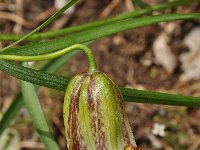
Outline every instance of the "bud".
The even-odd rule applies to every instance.
[[[100,72],[91,73],[78,75],[73,78],[70,82],[66,91],[64,102],[64,121],[66,136],[67,141],[69,150],[136,150],[137,148],[124,108],[124,103],[123,98],[116,84],[113,83],[106,74]]]

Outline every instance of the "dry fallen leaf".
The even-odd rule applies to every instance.
[[[192,30],[189,34],[185,36],[184,41],[185,45],[189,48],[189,52],[185,53],[184,53],[180,56],[180,60],[182,65],[183,72],[180,77],[180,80],[183,81],[187,81],[191,80],[200,79],[200,27],[197,27],[193,29]]]
[[[170,35],[173,31],[175,27],[174,24],[170,23],[166,25],[165,28],[164,32],[161,33],[154,42],[153,45],[153,50],[155,57],[155,59],[156,63],[164,67],[168,73],[172,73],[176,67],[177,65],[177,60],[175,56],[172,52],[170,46],[168,44],[170,40]]]

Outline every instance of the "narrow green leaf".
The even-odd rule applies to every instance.
[[[30,116],[33,124],[36,130],[39,135],[41,140],[45,146],[47,150],[60,150],[60,149],[54,138],[51,133],[50,128],[49,130],[48,124],[43,113],[42,109],[37,96],[35,92],[35,88],[34,88],[33,84],[24,81],[21,82],[22,93],[24,100],[25,105],[28,110]],[[24,66],[28,66],[28,64],[23,62]]]
[[[98,27],[93,28],[89,30],[71,35],[61,38],[49,41],[44,42],[40,42],[36,44],[31,44],[17,48],[12,48],[5,50],[7,51],[0,52],[0,54],[6,54],[21,55],[23,56],[28,55],[32,56],[33,55],[39,55],[54,52],[75,44],[79,44],[89,42],[93,40],[96,40],[103,37],[115,34],[116,33],[124,31],[129,29],[141,27],[162,22],[172,21],[179,20],[183,20],[200,19],[200,13],[194,13],[192,14],[169,14],[163,15],[151,16],[133,19],[129,19],[124,21],[114,23]]]
[[[3,113],[3,116],[1,120],[0,121],[0,137],[1,135],[6,128],[16,115],[19,111],[23,105],[22,95],[21,93],[17,95],[17,96],[8,109],[4,115]]]
[[[152,12],[166,9],[170,8],[174,8],[180,5],[184,5],[189,4],[193,2],[199,2],[200,0],[174,0],[176,1],[161,4],[159,5],[151,6],[147,8],[143,9],[140,9],[128,12],[123,13],[115,17],[89,23],[85,24],[66,28],[53,31],[45,32],[41,33],[37,33],[27,38],[27,40],[39,40],[47,38],[51,38],[62,35],[66,35],[66,34],[79,32],[90,29],[94,27],[98,27],[103,25],[108,24],[115,22],[124,20],[130,18],[135,18]],[[0,40],[5,41],[13,40],[17,40],[23,37],[25,35],[9,35],[1,34],[0,36]]]
[[[24,101],[21,92],[20,92],[13,101],[9,108],[8,109],[4,114],[1,120],[0,121],[0,135],[2,134],[5,129],[9,124],[16,116],[17,114],[23,106],[24,105]],[[53,73],[55,72],[62,66],[73,56],[78,52],[74,52],[59,58],[49,61],[45,66],[40,69],[43,71],[45,71],[49,73]],[[37,86],[36,87],[37,89]]]
[[[25,67],[18,65],[15,64],[8,61],[4,61],[0,60],[0,70],[1,70],[6,73],[17,78],[25,81],[30,82],[37,85],[40,85],[54,89],[60,90],[61,92],[64,88],[65,90],[70,79],[63,76],[59,76],[45,72],[40,71]]]
[[[18,44],[26,39],[35,33],[39,32],[41,30],[46,27],[46,26],[52,22],[57,18],[65,11],[78,1],[79,0],[69,0],[69,2],[65,5],[53,15],[49,18],[42,24],[28,34],[27,34],[19,39],[19,40],[8,46],[2,49],[0,49],[0,51],[6,50],[7,49],[13,46]]]
[[[135,90],[121,87],[120,89],[127,102],[136,102],[141,103],[158,104],[170,105],[179,106],[196,107],[200,107],[200,97],[184,96],[171,94],[156,92],[151,91]]]
[[[0,61],[0,70],[1,70],[8,74],[23,80],[25,80],[32,83],[50,88],[58,90],[65,92],[65,91],[70,80],[70,78],[62,77],[64,76],[59,76],[44,72],[35,70],[17,65],[7,61]],[[139,90],[123,88],[120,88],[124,97],[125,100],[131,102],[146,103],[159,104],[170,105],[183,106],[200,107],[200,97],[183,96],[154,92]],[[51,79],[53,83],[49,84],[49,82]],[[25,75],[24,72],[28,72]]]

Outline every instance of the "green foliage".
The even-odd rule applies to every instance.
[[[155,11],[176,7],[176,6],[186,4],[193,2],[199,2],[200,0],[180,0],[155,6],[148,6],[141,1],[136,1],[140,7],[145,8],[129,12],[124,13],[115,17],[86,24],[50,32],[35,34],[57,18],[59,16],[69,7],[79,0],[71,0],[65,6],[51,17],[43,24],[28,34],[23,37],[23,35],[0,35],[0,39],[5,40],[19,40],[5,48],[0,50],[0,59],[5,55],[32,56],[37,56],[39,55],[53,53],[75,44],[82,44],[89,42],[127,30],[137,28],[162,22],[182,20],[200,19],[200,13],[186,14],[165,14],[154,16],[150,16],[135,18]],[[63,59],[52,60],[47,66],[40,71],[18,65],[5,60],[0,60],[0,65],[0,70],[10,75],[22,80],[22,92],[25,99],[23,100],[21,92],[15,99],[3,117],[0,123],[0,134],[1,134],[20,109],[25,103],[28,109],[35,127],[41,137],[42,142],[46,145],[47,149],[59,149],[59,148],[52,136],[46,122],[32,84],[31,83],[61,91],[65,91],[70,79],[70,78],[53,74],[51,74],[65,62],[64,57],[70,57],[70,55],[61,57]],[[120,89],[126,101],[144,103],[161,104],[170,105],[185,106],[200,107],[200,98],[188,96],[181,96],[163,93],[129,89],[121,87]],[[17,44],[24,40],[40,40],[46,38],[54,38],[57,36],[69,34],[71,35],[43,42],[34,43],[16,48],[11,48],[12,46]],[[28,101],[29,98],[33,100]],[[43,131],[44,128],[45,135]]]
[[[41,140],[44,144],[47,150],[60,150],[59,146],[58,145],[55,141],[54,137],[52,135],[47,122],[44,115],[40,104],[34,88],[33,84],[29,83],[25,81],[21,81],[22,94],[23,96],[25,105],[28,111],[32,121],[35,129],[39,135]],[[28,67],[28,63],[25,63],[24,61],[23,65],[27,67]]]
[[[35,33],[39,32],[41,30],[57,18],[64,12],[74,4],[78,1],[76,0],[71,0],[58,11],[48,19],[42,24],[28,34],[22,37],[17,41],[10,45],[2,49],[3,50],[5,50],[13,46],[18,44],[34,34]]]
[[[65,91],[70,80],[70,78],[49,73],[32,69],[30,68],[23,67],[7,61],[0,61],[0,69],[8,74],[20,79],[39,85],[47,87],[53,89],[65,92]],[[200,105],[200,98],[196,97],[186,96],[181,96],[175,95],[156,92],[145,91],[132,89],[124,88],[120,88],[125,100],[131,102],[147,103],[162,104],[170,105],[187,106],[199,107]]]
[[[3,117],[0,122],[0,135],[2,134],[4,130],[9,124],[16,116],[21,108],[24,106],[24,101],[21,92],[20,92],[13,101],[13,102],[8,109],[4,114]],[[76,53],[71,53],[62,57],[49,61],[46,65],[41,68],[40,70],[50,73],[54,73],[62,66],[73,56],[78,52],[74,52]],[[38,88],[38,86],[35,87]]]
[[[191,14],[169,14],[153,16],[149,16],[133,19],[135,18],[132,18],[119,22],[118,21],[113,23],[104,25],[97,27],[84,31],[70,35],[60,38],[53,40],[42,42],[31,44],[17,48],[10,48],[5,51],[1,52],[0,51],[0,55],[6,54],[11,55],[32,56],[36,55],[35,56],[54,52],[65,48],[75,44],[80,44],[93,41],[98,39],[104,37],[120,32],[130,29],[137,28],[162,22],[172,21],[179,20],[183,20],[200,19],[200,13],[195,13]]]
[[[39,40],[47,38],[52,38],[57,37],[63,35],[75,33],[79,32],[96,27],[104,25],[113,23],[118,21],[122,21],[130,18],[134,18],[139,17],[143,15],[148,14],[155,11],[158,11],[171,8],[174,8],[180,5],[185,5],[194,2],[200,1],[200,0],[174,0],[176,1],[161,4],[159,5],[151,6],[147,8],[143,9],[139,9],[128,12],[126,12],[122,13],[115,17],[97,21],[81,25],[74,26],[61,29],[53,31],[44,32],[40,33],[31,32],[29,36],[27,36],[23,39],[30,40]],[[21,34],[15,35],[9,35],[1,34],[0,36],[0,40],[5,41],[9,41],[18,40],[24,37],[26,35]],[[33,35],[31,34],[34,33]]]

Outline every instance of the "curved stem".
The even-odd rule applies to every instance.
[[[89,72],[95,72],[97,70],[96,61],[92,52],[90,48],[84,45],[80,44],[76,44],[72,46],[66,48],[52,53],[46,54],[35,56],[26,56],[10,55],[0,55],[0,60],[7,60],[24,61],[37,61],[53,59],[59,57],[76,50],[83,50],[86,54],[88,58],[89,64]]]

